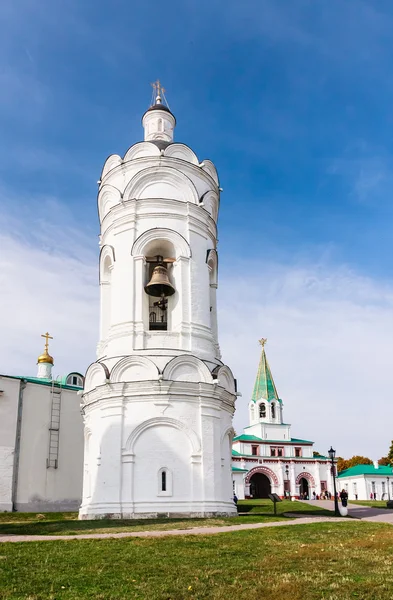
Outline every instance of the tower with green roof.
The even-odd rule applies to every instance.
[[[247,434],[255,435],[264,439],[275,439],[279,440],[290,439],[290,425],[283,423],[283,405],[282,401],[279,397],[270,367],[266,356],[265,347],[267,339],[263,338],[259,342],[262,348],[255,382],[251,399],[249,405],[249,412],[250,424],[247,428]]]

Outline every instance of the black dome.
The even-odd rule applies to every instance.
[[[173,114],[167,106],[163,104],[155,104],[151,106],[150,106],[144,114],[143,116],[148,112],[155,110],[161,110],[167,112],[173,116],[175,120],[175,124],[176,123],[176,119]]]

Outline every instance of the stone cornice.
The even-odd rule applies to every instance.
[[[212,190],[219,194],[219,187],[212,177],[198,165],[195,165],[184,160],[173,157],[167,157],[160,155],[162,156],[151,156],[138,158],[124,162],[112,169],[102,178],[99,189],[106,184],[110,184],[111,180],[121,173],[125,179],[128,172],[133,166],[140,166],[140,170],[144,169],[150,166],[154,166],[159,167],[163,166],[170,167],[175,167],[184,172],[195,176],[206,182]]]

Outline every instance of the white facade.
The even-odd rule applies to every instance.
[[[61,382],[34,378],[0,376],[0,511],[64,511],[77,510],[80,504],[82,485],[83,424],[80,412],[80,398],[77,393],[78,389]]]
[[[380,466],[376,463],[374,466],[370,465],[360,465],[348,469],[340,473],[337,479],[337,488],[339,492],[343,489],[347,490],[349,500],[393,500],[393,471],[391,467],[384,466]]]
[[[314,494],[319,496],[325,492],[333,493],[333,483],[329,458],[320,455],[314,456],[313,442],[291,437],[291,426],[283,421],[283,404],[277,392],[264,349],[265,340],[261,340],[262,352],[252,398],[249,404],[249,426],[245,428],[243,434],[234,438],[232,451],[234,492],[239,499],[268,497],[268,493],[275,493],[282,497],[298,498],[303,496],[312,499]]]
[[[146,140],[132,145],[123,158],[112,154],[104,165],[99,186],[98,209],[101,226],[100,282],[101,296],[100,339],[97,352],[97,361],[90,366],[86,374],[82,408],[85,426],[84,484],[80,518],[121,517],[151,517],[159,514],[196,516],[233,513],[230,451],[233,433],[232,422],[236,392],[232,372],[221,363],[217,332],[217,222],[219,199],[218,177],[214,165],[206,160],[201,163],[191,149],[181,143],[172,143],[175,119],[157,96],[156,103],[142,116]],[[177,292],[165,299],[168,308],[163,312],[157,305],[161,298],[149,296],[144,290],[152,274],[152,257],[172,260],[165,264],[170,282]]]

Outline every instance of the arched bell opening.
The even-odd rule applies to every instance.
[[[152,240],[145,249],[144,303],[145,307],[144,314],[148,314],[147,323],[149,331],[166,331],[171,329],[171,314],[173,309],[176,290],[173,279],[173,264],[175,261],[175,249],[169,241],[165,240]]]

